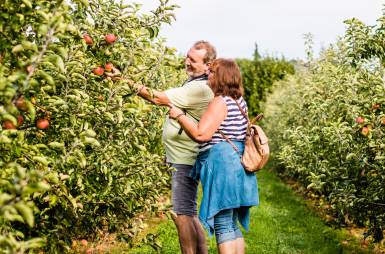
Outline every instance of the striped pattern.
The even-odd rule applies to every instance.
[[[230,140],[244,141],[246,136],[247,123],[247,119],[243,116],[234,100],[230,97],[226,96],[221,98],[223,98],[227,106],[228,111],[227,116],[218,129],[222,131]],[[204,151],[208,149],[213,146],[213,145],[225,140],[219,132],[220,131],[216,131],[212,137],[210,141],[200,144],[199,149],[200,152]],[[247,115],[248,110],[247,109],[247,105],[242,96],[237,101],[240,105]]]

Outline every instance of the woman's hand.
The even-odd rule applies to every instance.
[[[170,105],[171,106],[169,112],[169,114],[170,118],[175,119],[177,119],[175,118],[181,115],[185,113],[180,109],[174,106]]]

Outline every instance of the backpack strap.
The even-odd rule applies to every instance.
[[[241,159],[242,157],[242,156],[239,150],[231,140],[220,130],[218,130],[218,131],[229,144],[230,142],[230,144],[233,148],[238,154]]]
[[[237,105],[241,113],[247,121],[247,126],[246,135],[249,136],[251,135],[251,129],[250,131],[251,124],[247,114],[245,112],[240,105],[237,100],[233,99]]]
[[[242,115],[246,118],[247,122],[247,126],[246,135],[249,136],[250,136],[250,123],[249,119],[247,115],[244,111],[240,105],[236,100],[231,97],[229,97],[235,101]],[[227,142],[231,144],[231,145],[238,154],[241,159],[242,157],[242,155],[239,150],[231,140],[220,130],[218,130],[218,131]]]

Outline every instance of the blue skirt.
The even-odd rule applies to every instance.
[[[241,164],[239,156],[232,146],[227,141],[223,141],[198,154],[197,160],[190,175],[194,178],[201,181],[203,191],[203,195],[200,207],[199,218],[202,223],[208,231],[211,236],[214,232],[214,216],[222,210],[229,209],[238,209],[238,219],[241,225],[248,231],[250,218],[249,213],[250,206],[255,206],[259,204],[259,198],[256,174],[252,173],[247,173]],[[243,142],[232,141],[243,154],[244,146]]]

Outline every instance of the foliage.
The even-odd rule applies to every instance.
[[[255,48],[253,60],[245,59],[237,59],[237,63],[240,67],[244,89],[244,95],[249,107],[249,113],[252,115],[256,115],[262,112],[261,104],[266,100],[267,95],[271,92],[271,88],[274,82],[282,79],[288,74],[294,74],[294,66],[289,62],[283,58],[280,59],[275,57],[268,56],[261,58],[256,44]]]
[[[379,28],[365,26],[356,20],[347,21],[349,26],[345,37],[335,45],[323,52],[320,58],[312,62],[308,70],[297,74],[277,84],[272,95],[266,103],[267,128],[276,151],[276,156],[282,164],[280,169],[283,174],[296,178],[306,186],[326,198],[331,204],[331,208],[339,222],[343,224],[352,222],[369,228],[369,234],[377,241],[382,240],[385,227],[385,188],[383,183],[385,176],[385,107],[383,71],[381,56],[369,48],[378,48],[380,41],[373,42],[374,38],[381,38],[384,18],[380,18]],[[357,48],[357,45],[367,45],[365,54],[362,47]]]
[[[168,167],[163,162],[160,135],[162,110],[148,105],[136,97],[130,86],[122,80],[116,81],[96,73],[94,67],[104,67],[109,62],[119,69],[125,77],[137,82],[142,82],[156,89],[162,89],[181,82],[181,62],[157,35],[160,25],[172,21],[175,6],[161,0],[159,7],[150,14],[139,14],[139,5],[100,0],[85,1],[7,0],[0,2],[0,119],[3,124],[0,134],[0,253],[22,252],[45,245],[46,251],[63,253],[73,238],[94,238],[98,229],[121,232],[128,241],[139,229],[132,226],[133,218],[142,212],[156,210],[156,199],[168,189]],[[104,39],[108,33],[117,36],[115,43]],[[41,120],[48,122],[49,126],[38,125]],[[86,42],[85,35],[91,36],[92,42]]]

